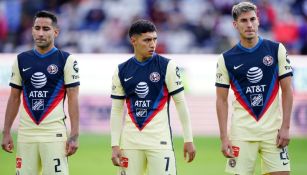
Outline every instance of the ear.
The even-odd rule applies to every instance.
[[[58,36],[60,32],[58,28],[55,28],[54,32],[54,36],[57,37]]]
[[[134,46],[136,42],[136,37],[134,36],[133,35],[130,39],[131,44]]]
[[[238,29],[237,28],[237,22],[235,21],[233,21],[233,24],[234,28]]]

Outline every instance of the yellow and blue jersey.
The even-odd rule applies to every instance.
[[[121,148],[126,149],[172,149],[172,138],[170,123],[169,107],[170,97],[175,94],[184,90],[180,76],[179,69],[174,62],[157,54],[155,54],[145,62],[138,62],[134,57],[119,65],[113,77],[111,98],[116,99],[125,99],[127,108],[127,114],[125,118],[125,123],[122,131],[120,143]]]
[[[66,94],[65,88],[79,86],[79,73],[78,64],[75,58],[68,53],[57,49],[58,48],[54,48],[45,54],[38,53],[35,49],[24,52],[18,55],[16,60],[12,68],[12,75],[10,83],[10,86],[22,90],[22,106],[20,112],[20,122],[18,130],[18,142],[44,142],[60,140],[61,141],[66,140],[66,129],[64,120],[66,117],[64,111],[64,102]]]
[[[277,43],[260,38],[257,45],[249,49],[245,48],[239,44],[221,55],[218,61],[216,77],[216,86],[226,88],[232,87],[235,97],[233,104],[233,113],[231,121],[231,127],[230,138],[234,140],[262,140],[275,138],[277,132],[281,125],[282,117],[279,105],[279,81],[288,76],[292,76],[292,70],[285,47],[281,43]]]

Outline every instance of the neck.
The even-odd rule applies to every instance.
[[[242,38],[240,39],[240,43],[243,47],[248,48],[253,48],[258,43],[259,39],[258,35],[257,37],[251,38]]]
[[[135,54],[135,57],[138,62],[144,62],[150,58],[152,57],[146,57]]]
[[[55,47],[53,46],[55,45],[51,45],[48,47],[44,48],[35,46],[35,49],[38,53],[43,54],[47,53],[48,52]]]

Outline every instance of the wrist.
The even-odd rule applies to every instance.
[[[10,130],[8,130],[4,129],[2,132],[3,135],[8,134],[10,134]]]

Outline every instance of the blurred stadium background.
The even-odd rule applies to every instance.
[[[81,132],[80,141],[80,148],[77,154],[69,159],[72,175],[98,174],[112,175],[117,171],[111,164],[110,158],[111,154],[109,135],[109,126],[111,78],[116,65],[132,56],[132,50],[127,37],[127,31],[132,21],[138,18],[144,18],[152,20],[158,27],[158,43],[157,52],[175,60],[181,67],[183,73],[187,98],[191,113],[192,125],[198,153],[195,162],[188,164],[183,162],[181,130],[174,107],[172,105],[172,128],[175,135],[175,145],[179,174],[207,174],[217,175],[224,174],[225,161],[220,152],[220,145],[218,137],[218,125],[215,112],[215,71],[217,55],[238,42],[238,36],[232,27],[231,6],[238,1],[218,0],[55,0],[51,1],[35,0],[0,0],[0,126],[2,130],[6,103],[10,89],[8,85],[11,72],[11,66],[18,53],[33,47],[31,33],[32,19],[36,11],[43,9],[53,11],[58,15],[61,32],[56,41],[56,47],[71,52],[79,59],[81,76],[80,103],[81,116],[80,121]],[[256,0],[259,9],[260,23],[260,35],[266,38],[282,42],[286,45],[295,71],[294,78],[295,97],[291,125],[291,136],[293,137],[289,150],[294,175],[302,175],[307,174],[306,162],[307,133],[307,55],[307,26],[307,0]],[[0,175],[14,174],[14,155],[7,154],[0,150]],[[13,127],[15,131],[18,124],[18,118]],[[259,167],[256,174],[260,174]]]

